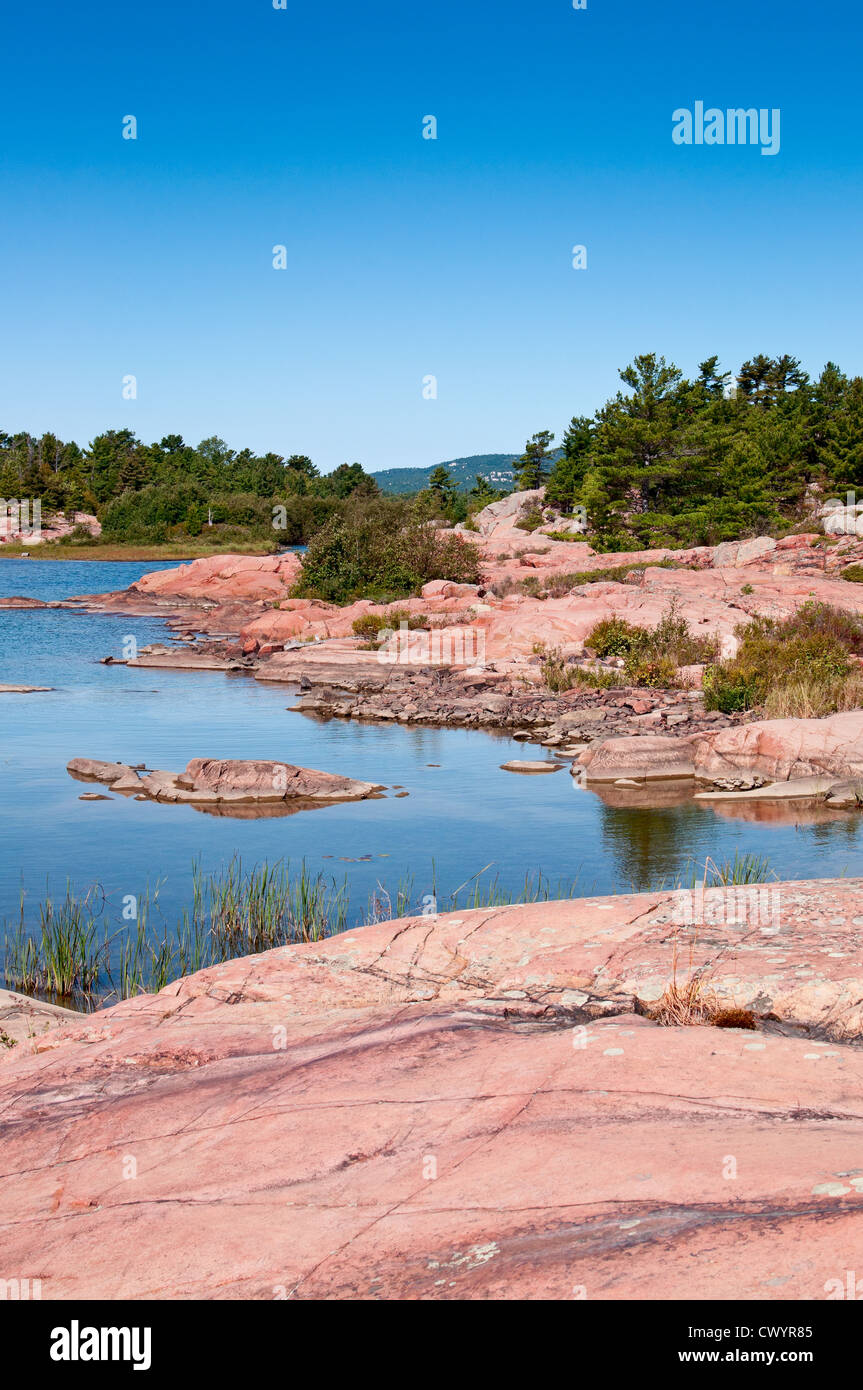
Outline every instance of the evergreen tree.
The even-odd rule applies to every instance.
[[[470,489],[469,496],[478,511],[498,499],[502,495],[493,488],[486,476],[476,474],[474,486]]]
[[[588,417],[574,416],[563,436],[561,456],[554,463],[546,488],[546,502],[565,511],[571,511],[576,504],[590,464],[590,454],[593,442],[593,423]]]
[[[527,441],[524,453],[513,465],[517,480],[517,489],[522,491],[539,488],[545,482],[549,464],[549,451],[555,435],[546,429],[535,434]]]
[[[443,464],[436,466],[429,477],[428,490],[439,504],[442,510],[446,511],[452,501],[454,491],[453,487],[452,476]]]

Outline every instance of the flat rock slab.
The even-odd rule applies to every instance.
[[[835,777],[810,776],[790,779],[786,781],[771,783],[757,788],[745,790],[722,790],[696,793],[695,799],[708,801],[727,800],[733,801],[748,800],[787,800],[817,798],[822,798],[830,793],[833,788],[838,785]]]
[[[695,775],[694,752],[695,739],[691,737],[669,737],[657,735],[642,735],[611,738],[591,746],[580,755],[572,770],[575,775],[583,770],[586,782],[614,782],[625,779],[637,782],[692,779]]]
[[[500,766],[502,770],[524,774],[538,774],[554,772],[560,769],[563,765],[559,763],[537,760],[526,760],[514,759]]]
[[[650,975],[667,979],[671,967],[673,895],[654,894],[519,906],[399,920],[225,964],[0,1053],[0,1102],[4,1123],[0,1236],[9,1269],[38,1270],[44,1298],[402,1298],[821,1299],[857,1258],[863,1198],[863,1048],[822,1038],[701,1027],[663,1028],[626,1009],[626,993]],[[830,1019],[861,1038],[863,883],[777,884],[782,908],[778,936],[724,925],[705,932],[708,960],[740,989],[768,981],[762,1007],[809,1028],[825,1022],[823,992],[838,988]]]
[[[187,651],[154,652],[140,652],[137,658],[128,660],[126,664],[130,667],[142,667],[166,669],[236,671],[244,669],[242,663],[234,659]]]
[[[122,778],[136,776],[131,766],[124,763],[107,761],[81,757],[77,757],[70,760],[67,764],[67,772],[77,780],[97,781],[110,786]]]
[[[77,1012],[43,1001],[37,1000],[0,987],[0,1051],[23,1043],[28,1049],[33,1040],[41,1037],[50,1030],[70,1026],[83,1020],[84,1016]]]

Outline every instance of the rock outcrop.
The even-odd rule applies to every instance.
[[[724,657],[736,650],[735,628],[753,616],[788,617],[811,598],[863,615],[863,586],[841,580],[843,569],[863,558],[863,541],[849,535],[826,543],[822,535],[795,535],[776,541],[768,537],[679,551],[658,550],[599,556],[586,544],[518,531],[513,523],[528,494],[517,494],[484,510],[483,533],[462,533],[481,552],[482,583],[476,586],[437,580],[425,586],[421,595],[383,606],[364,599],[346,607],[290,596],[302,563],[295,552],[276,556],[212,556],[146,575],[123,593],[67,600],[62,606],[161,615],[180,632],[228,635],[236,640],[223,659],[248,659],[261,671],[285,650],[307,643],[354,642],[353,621],[372,613],[386,621],[407,613],[433,630],[430,639],[411,633],[418,648],[440,647],[439,653],[421,657],[423,664],[464,667],[491,663],[520,675],[531,665],[537,647],[556,648],[565,657],[580,657],[590,628],[600,619],[617,616],[639,626],[654,627],[673,603],[695,634],[717,637]],[[542,596],[524,590],[524,580],[531,580]]]
[[[695,751],[699,741],[695,736],[679,737],[646,734],[639,736],[627,736],[605,740],[590,747],[580,754],[573,766],[573,771],[581,770],[587,782],[614,782],[619,779],[660,781],[675,779],[692,779],[695,774]]]
[[[5,989],[0,988],[0,1054],[21,1044],[29,1051],[45,1033],[60,1028],[66,1028],[83,1020],[83,1016],[75,1011]]]
[[[87,758],[74,758],[67,765],[67,771],[76,779],[98,781],[115,792],[158,801],[187,803],[196,806],[241,803],[271,804],[288,803],[300,809],[304,804],[366,799],[384,790],[381,785],[272,760],[240,760],[192,759],[181,774],[160,770],[148,770],[121,763],[109,763]]]
[[[221,601],[251,599],[256,601],[277,600],[287,597],[300,571],[300,559],[294,551],[282,555],[270,556],[238,555],[229,554],[203,557],[177,567],[146,574],[131,587],[131,592],[160,598]]]
[[[75,512],[68,516],[62,511],[54,513],[39,523],[37,530],[34,523],[31,527],[28,507],[27,519],[20,528],[13,525],[11,519],[6,516],[0,517],[0,546],[7,544],[24,544],[29,548],[46,542],[59,540],[70,536],[75,528],[86,531],[94,538],[99,538],[102,529],[101,524],[94,514]]]
[[[587,784],[614,783],[622,778],[650,784],[670,779],[692,779],[754,800],[823,798],[833,805],[858,805],[857,787],[863,785],[863,711],[853,711],[822,718],[755,721],[713,731],[672,736],[622,736],[598,741],[580,751],[570,770]]]
[[[707,740],[700,741],[695,752],[695,773],[700,779],[714,781],[733,776],[742,770],[757,772],[773,782],[808,776],[863,777],[863,711],[850,711],[819,719],[794,719],[758,721],[734,729],[724,730]]]
[[[43,1299],[489,1299],[691,1299],[819,1300],[856,1260],[863,1186],[863,971],[862,881],[750,888],[748,917],[730,891],[708,889],[693,958],[722,1002],[753,1011],[755,1030],[658,1026],[643,1015],[671,980],[682,899],[673,893],[526,905],[405,919],[219,966],[0,1053],[4,1191],[0,1231],[7,1268],[39,1272]]]

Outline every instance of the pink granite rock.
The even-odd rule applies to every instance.
[[[381,785],[273,760],[244,760],[192,759],[181,774],[165,770],[151,770],[141,777],[128,765],[77,757],[66,766],[69,773],[78,780],[95,780],[124,793],[140,793],[155,800],[195,804],[241,802],[319,802],[365,799],[382,790]]]
[[[363,799],[382,789],[380,785],[357,780],[340,775],[270,760],[225,760],[196,758],[190,761],[179,781],[196,791],[208,790],[218,794],[242,794],[254,799],[265,796],[325,800],[348,800]]]
[[[634,1000],[654,998],[671,976],[678,899],[671,893],[540,904],[407,919],[227,963],[0,1054],[0,1103],[4,1125],[0,1230],[6,1267],[39,1275],[43,1298],[292,1299],[822,1299],[858,1258],[863,1134],[863,1050],[835,1038],[860,1039],[863,944],[860,881],[780,885],[779,924],[709,925],[698,939],[696,956],[724,998],[750,1006],[763,1021],[760,1031],[660,1027],[631,1012]]]
[[[299,573],[301,561],[295,552],[275,556],[223,555],[202,557],[176,568],[157,571],[145,575],[132,586],[132,592],[163,598],[211,599],[218,601],[245,599],[279,599],[287,596]]]
[[[722,730],[697,742],[694,758],[696,775],[703,780],[714,780],[727,777],[742,769],[758,772],[771,780],[781,781],[790,778],[825,774],[840,777],[858,777],[863,775],[863,711],[852,711],[818,719],[794,719],[761,721]]]
[[[688,778],[695,776],[694,751],[697,740],[693,737],[675,737],[648,734],[612,738],[593,745],[580,754],[572,769],[574,774],[581,770],[587,782],[611,782],[623,778],[654,781]]]

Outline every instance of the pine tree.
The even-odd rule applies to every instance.
[[[593,423],[588,417],[574,416],[563,436],[561,456],[554,463],[546,488],[546,502],[565,511],[570,511],[577,503],[582,485],[590,464],[590,453],[593,441]]]
[[[550,447],[554,439],[554,434],[547,430],[543,430],[534,434],[526,443],[524,454],[513,463],[517,481],[517,490],[524,491],[541,487],[545,481],[550,461],[549,456]]]

